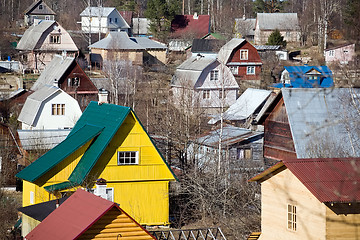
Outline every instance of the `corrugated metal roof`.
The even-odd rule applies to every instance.
[[[287,30],[291,30],[295,31],[300,29],[298,21],[297,13],[257,13],[257,20],[259,27],[260,30],[274,30],[278,29],[280,31]]]
[[[112,49],[113,50],[145,50],[145,48],[131,40],[126,32],[110,32],[106,37],[95,43],[89,46],[89,48],[107,49],[108,50]]]
[[[59,55],[55,55],[52,60],[46,67],[37,80],[31,88],[31,90],[36,91],[42,87],[46,85],[54,85],[54,81],[56,80],[58,81],[64,74],[75,60],[75,58],[71,57],[65,57],[65,58]]]
[[[286,109],[297,156],[299,158],[330,157],[360,157],[360,132],[356,130],[358,127],[360,103],[360,89],[346,88],[336,88],[332,89],[324,88],[288,88],[282,88],[282,94]]]
[[[87,7],[84,11],[80,13],[80,15],[81,17],[86,16],[96,17],[101,16],[101,17],[110,15],[113,11],[117,11],[116,8],[112,7]]]
[[[219,61],[225,64],[228,62],[231,54],[234,50],[237,47],[244,43],[245,43],[246,40],[245,39],[233,38],[222,47],[219,52],[218,57]]]
[[[18,132],[19,138],[23,149],[27,150],[50,149],[51,149],[57,145],[65,139],[69,133],[70,133],[71,129],[56,129],[54,130],[44,129],[42,130],[17,130]]]
[[[255,49],[259,51],[264,50],[277,50],[281,49],[281,46],[279,45],[254,45]]]
[[[235,103],[230,106],[228,110],[224,112],[223,117],[225,120],[236,121],[240,121],[246,119],[252,115],[264,102],[270,95],[271,91],[267,90],[259,89],[248,88],[236,101]],[[220,116],[216,116],[207,123],[214,124],[220,120]]]
[[[91,125],[84,124],[80,127],[78,127],[71,132],[72,134],[67,137],[65,141],[62,142],[51,150],[46,153],[16,175],[18,177],[22,179],[26,180],[30,182],[34,182],[44,174],[49,171],[67,157],[79,148],[91,140],[101,132],[103,131],[103,127]]]
[[[39,112],[39,110],[43,102],[51,96],[58,93],[58,92],[62,92],[64,91],[59,88],[54,86],[43,86],[43,87],[39,89],[35,92],[28,96],[22,109],[19,115],[18,120],[27,124],[33,126],[35,120]]]
[[[18,50],[28,50],[30,51],[36,49],[38,43],[41,37],[45,32],[48,29],[54,25],[58,25],[55,21],[43,20],[38,24],[34,24],[27,29],[22,37],[19,42],[16,48]]]
[[[115,224],[121,226],[112,232],[115,237],[119,235],[126,238],[126,236],[132,236],[136,239],[155,239],[133,219],[118,206],[117,204],[94,195],[83,190],[79,189],[29,233],[25,238],[30,240],[33,239],[40,240],[44,239],[63,240],[69,240],[76,239],[82,236],[86,235],[86,231],[90,229],[97,222],[106,219],[107,224],[103,226],[104,230],[107,225],[109,229],[115,229],[111,222],[121,217],[121,222]],[[97,233],[101,236],[100,229]]]
[[[194,53],[217,53],[225,42],[224,40],[214,39],[194,39],[191,48],[191,52]]]
[[[172,21],[171,24],[171,37],[176,38],[186,38],[186,36],[191,36],[194,38],[200,38],[204,36],[209,33],[210,33],[210,15],[176,15]]]
[[[152,40],[146,37],[131,37],[130,39],[136,43],[143,47],[147,50],[155,49],[162,50],[166,50],[167,48],[167,46],[158,42]]]
[[[308,189],[320,202],[360,202],[360,176],[359,172],[360,166],[360,158],[327,158],[325,159],[308,159],[286,160],[283,161],[285,165]]]

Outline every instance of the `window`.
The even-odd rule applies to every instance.
[[[109,18],[109,23],[112,23],[112,18]]]
[[[334,57],[335,53],[335,51],[334,50],[330,50],[329,53],[329,57]]]
[[[248,66],[247,69],[247,75],[255,75],[255,66]]]
[[[218,79],[219,71],[217,70],[212,70],[210,73],[210,80],[213,81],[217,81]]]
[[[119,151],[118,154],[118,165],[131,165],[138,164],[138,152],[136,151]]]
[[[348,54],[350,52],[347,50],[342,51],[345,53],[343,54]]]
[[[118,21],[118,19],[116,18],[114,20],[116,24]]]
[[[68,85],[69,87],[74,86],[79,86],[80,84],[80,79],[77,77],[73,78],[68,78]]]
[[[39,7],[39,9],[43,9],[43,5],[40,4]]]
[[[34,200],[34,192],[32,191],[30,191],[30,204],[34,204],[35,203]]]
[[[237,151],[237,159],[252,159],[252,149],[250,148],[238,148]]]
[[[314,75],[310,76],[308,76],[308,80],[317,80],[318,78],[318,76]]]
[[[210,90],[203,90],[203,99],[210,99]]]
[[[231,66],[229,67],[232,73],[236,75],[238,74],[238,66]]]
[[[65,115],[65,104],[52,104],[52,115]]]
[[[226,98],[226,90],[222,91],[224,90],[219,90],[219,99]],[[224,96],[223,94],[224,91]]]
[[[50,16],[45,16],[45,20],[50,20]]]
[[[287,228],[290,230],[296,231],[296,206],[289,204],[287,206]]]
[[[248,60],[248,50],[240,50],[240,60]]]
[[[50,35],[50,43],[53,44],[60,44],[61,42],[61,36],[59,35]]]

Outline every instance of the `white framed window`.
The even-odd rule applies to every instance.
[[[103,189],[100,191],[96,191],[96,189],[94,188],[90,189],[89,192],[97,196],[99,196],[110,201],[114,202],[114,188],[110,187],[112,188],[107,188]],[[104,192],[102,191],[105,190]],[[99,187],[98,185],[97,187]]]
[[[247,49],[245,50],[240,50],[240,60],[248,60],[248,50]]]
[[[219,76],[219,71],[217,70],[212,70],[210,73],[210,80],[213,81],[217,81]]]
[[[225,100],[226,96],[226,90],[219,90],[219,99],[220,99],[224,98]],[[224,96],[223,94],[224,92]]]
[[[52,115],[65,115],[65,104],[52,104]]]
[[[229,68],[233,74],[237,75],[238,73],[238,66],[230,66]]]
[[[45,20],[50,20],[50,16],[45,16]]]
[[[252,149],[250,148],[238,148],[237,151],[237,159],[252,159]]]
[[[203,99],[210,99],[210,90],[203,90]]]
[[[247,75],[255,75],[255,66],[247,66]]]
[[[79,86],[80,84],[80,79],[77,77],[73,78],[68,78],[68,86],[70,87],[75,86]]]
[[[60,44],[61,42],[61,36],[59,35],[50,35],[50,43],[53,44]]]
[[[328,56],[330,57],[334,57],[335,55],[335,51],[334,50],[330,50]]]
[[[118,151],[118,165],[134,165],[139,164],[139,156],[138,151]]]
[[[287,204],[287,229],[294,231],[296,231],[297,227],[297,221],[296,210],[297,210],[295,205],[289,204]]]

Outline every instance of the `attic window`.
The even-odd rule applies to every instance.
[[[43,9],[43,5],[40,4],[39,7],[39,9]]]
[[[213,81],[217,81],[218,80],[219,72],[218,70],[212,70],[210,73],[210,80]]]
[[[118,151],[118,165],[132,165],[139,164],[138,153],[138,151]]]
[[[73,78],[68,78],[68,86],[70,87],[75,86],[79,86],[80,84],[80,79],[77,77]]]
[[[287,207],[287,227],[289,230],[296,231],[297,225],[296,227],[297,223],[296,218],[297,218],[296,213],[296,206],[291,204],[288,204]]]
[[[60,44],[61,42],[61,36],[59,35],[50,35],[50,43],[53,44]]]
[[[116,19],[115,17],[114,22],[117,23],[118,21],[117,17]]]
[[[65,115],[65,104],[52,104],[52,115]]]
[[[248,50],[240,50],[240,60],[248,60]]]

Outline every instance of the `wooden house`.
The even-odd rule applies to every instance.
[[[259,88],[261,81],[261,73],[262,61],[255,47],[245,39],[234,38],[226,43],[220,50],[218,56],[219,61],[228,66],[236,79],[242,91],[249,87]]]
[[[234,77],[227,66],[223,65],[214,57],[206,55],[197,55],[188,59],[179,66],[177,68],[171,81],[171,85],[174,102],[177,106],[182,107],[196,108],[200,107],[206,112],[210,114],[218,113],[222,103],[225,108],[229,106],[235,102],[237,97],[239,87]]]
[[[360,166],[360,158],[309,158],[307,159],[291,159],[283,160],[250,180],[261,183],[261,234],[259,240],[275,239],[282,240],[286,240],[290,239],[295,240],[330,240],[335,239],[354,240],[358,239],[359,234],[360,218],[359,203],[360,205],[360,191],[358,186],[360,180],[358,170]]]
[[[38,71],[43,70],[51,61],[56,54],[75,57],[78,52],[78,49],[68,32],[58,23],[54,21],[48,21],[42,20],[38,24],[34,24],[28,29],[27,29],[17,45],[16,49],[20,51],[20,55],[22,56],[22,61],[25,63],[24,70]]]
[[[24,20],[25,26],[29,26],[37,23],[42,20],[50,20],[54,21],[56,15],[54,11],[42,0],[36,0],[25,10],[24,15]]]
[[[268,42],[268,38],[276,29],[280,31],[280,33],[284,38],[285,41],[295,43],[299,43],[300,39],[300,28],[297,13],[257,13],[257,18],[256,18],[254,38],[255,44],[262,45],[260,44],[265,44]]]
[[[334,47],[325,49],[324,52],[326,64],[337,63],[343,64],[347,64],[353,61],[354,61],[355,57],[356,57],[355,50],[355,44],[346,44],[344,45],[336,46]]]
[[[359,89],[334,88],[334,89],[325,88],[321,89],[313,88],[282,88],[278,94],[267,101],[256,119],[257,122],[264,125],[264,159],[270,163],[286,159],[304,158],[335,157],[360,157],[360,146],[354,143],[359,142],[360,132],[357,130],[359,102],[352,99],[357,99],[360,93]]]
[[[64,91],[78,101],[81,110],[84,110],[91,101],[96,101],[98,97],[98,90],[94,84],[80,66],[75,58],[71,57],[66,57],[58,55],[55,55],[51,62],[48,65],[31,88],[32,91],[36,91],[42,87],[46,85],[54,86],[58,87]]]
[[[49,239],[58,240],[88,239],[121,239],[135,240],[144,239],[156,239],[117,204],[92,194],[83,190],[79,189],[54,210],[38,225],[29,233],[25,237],[26,239],[43,240]]]
[[[169,225],[169,198],[168,193],[169,181],[174,181],[175,177],[131,108],[103,103],[91,102],[85,110],[66,139],[58,145],[46,153],[16,175],[23,180],[23,206],[34,204],[59,198],[63,194],[81,187],[89,189],[94,187],[95,179],[101,178],[106,180],[107,184],[103,190],[103,195],[117,203],[126,211],[133,216],[135,220],[144,225]]]

